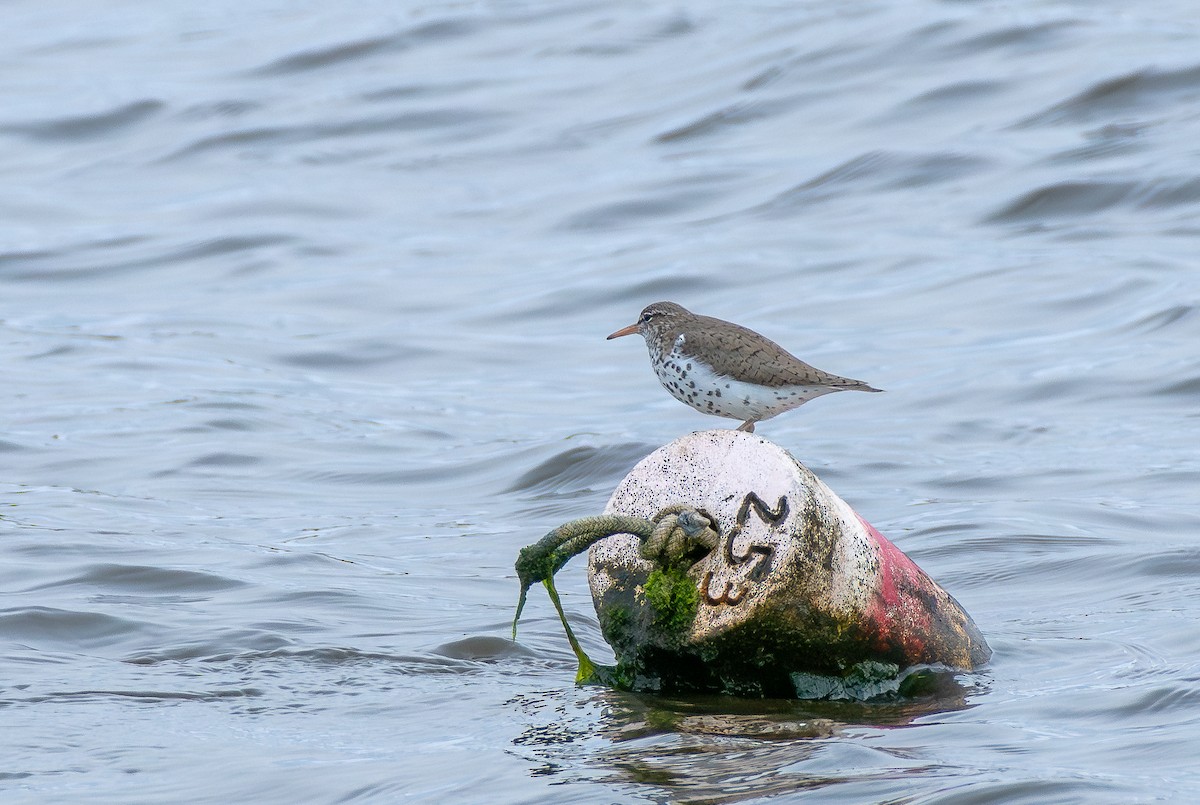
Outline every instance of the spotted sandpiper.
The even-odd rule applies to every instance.
[[[645,307],[636,323],[612,333],[607,339],[638,333],[645,338],[653,367],[662,385],[677,399],[703,413],[744,420],[737,430],[753,432],[755,423],[775,416],[825,394],[846,390],[881,392],[864,382],[827,373],[800,360],[769,339],[740,325],[707,316],[697,315],[672,302],[658,302]]]

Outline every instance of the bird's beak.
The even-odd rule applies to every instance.
[[[607,336],[606,340],[611,340],[615,338],[638,333],[638,324],[633,324],[619,330]]]

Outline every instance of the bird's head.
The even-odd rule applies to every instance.
[[[689,315],[687,310],[680,305],[670,302],[656,302],[644,308],[636,322],[609,335],[606,340],[637,333],[649,339],[653,335],[669,328],[682,317]]]

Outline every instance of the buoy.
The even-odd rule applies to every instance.
[[[859,690],[911,666],[942,666],[963,671],[979,667],[992,653],[972,619],[958,602],[788,452],[758,435],[725,429],[693,433],[656,450],[636,465],[611,496],[604,514],[651,520],[668,508],[690,507],[705,516],[718,536],[681,560],[661,561],[645,557],[647,537],[621,533],[598,540],[589,551],[589,585],[602,631],[617,657],[617,677],[631,689],[667,692],[712,691],[743,695],[790,697],[827,689],[839,680],[860,680]]]

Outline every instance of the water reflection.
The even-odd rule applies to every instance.
[[[845,745],[828,739],[851,737],[869,730],[905,728],[928,718],[973,707],[970,699],[982,693],[987,684],[985,675],[928,670],[921,675],[928,684],[917,696],[888,695],[871,701],[838,701],[758,700],[724,696],[668,698],[606,690],[596,691],[587,701],[587,716],[561,702],[547,710],[554,696],[534,696],[512,703],[537,712],[534,722],[514,742],[538,758],[529,772],[536,776],[585,774],[583,767],[607,779],[632,784],[651,799],[682,803],[731,803],[865,780],[902,780],[906,774],[928,769],[930,765],[895,749],[861,748],[848,753]]]

